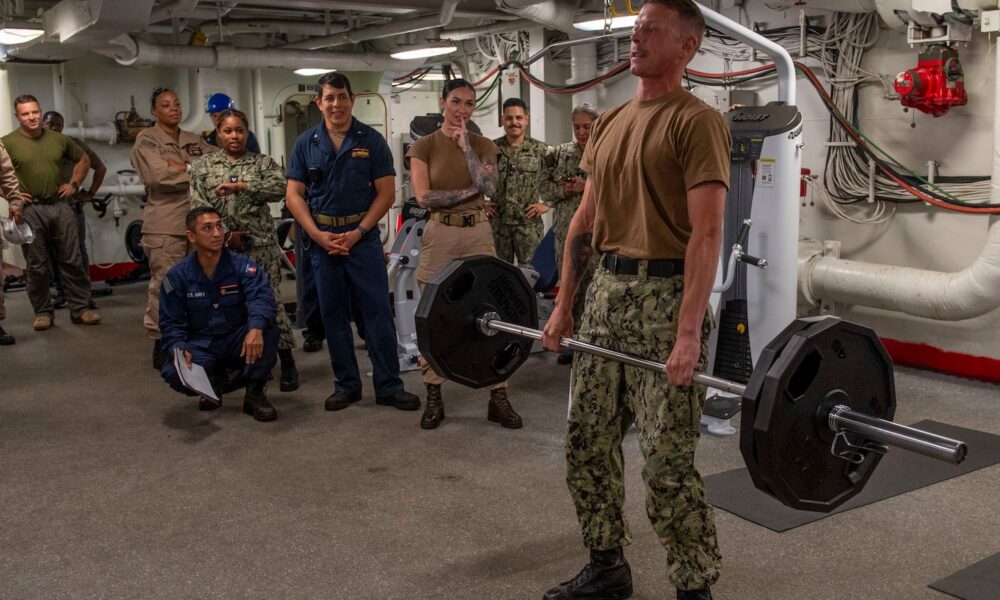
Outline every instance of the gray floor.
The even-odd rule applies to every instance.
[[[511,395],[527,426],[510,432],[486,421],[486,393],[450,384],[444,388],[448,419],[438,431],[419,430],[419,414],[375,406],[371,397],[340,413],[326,413],[321,406],[332,385],[326,353],[298,354],[304,386],[291,394],[271,393],[280,420],[262,425],[241,413],[241,394],[231,394],[219,412],[199,413],[194,402],[170,391],[149,366],[149,345],[141,335],[142,286],[129,286],[99,301],[105,323],[93,328],[71,325],[66,311],[58,311],[55,329],[39,333],[30,330],[31,314],[23,291],[8,296],[9,318],[2,325],[18,339],[16,347],[0,347],[0,598],[334,598],[338,599],[537,598],[550,584],[575,574],[586,558],[563,479],[562,449],[568,368],[556,365],[552,355],[535,355],[513,379]],[[1000,550],[1000,468],[994,467],[779,534],[717,510],[725,570],[715,594],[721,599],[945,598],[925,585]],[[897,420],[908,423],[927,418],[1000,434],[998,387],[899,368]],[[627,552],[635,575],[637,599],[674,598],[664,573],[664,554],[645,519],[634,436],[628,439],[628,505],[635,541]],[[704,475],[740,467],[737,439],[704,437],[697,460]],[[405,375],[409,389],[420,392],[418,375]]]

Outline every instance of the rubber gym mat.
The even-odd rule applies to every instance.
[[[860,493],[830,513],[807,512],[790,509],[754,487],[749,474],[745,468],[709,475],[705,479],[709,504],[777,532],[785,531],[820,520],[830,515],[844,512],[1000,463],[1000,436],[928,420],[912,425],[940,435],[964,441],[968,447],[968,456],[962,464],[954,465],[892,447]]]
[[[963,600],[995,600],[1000,592],[1000,554],[995,554],[973,565],[929,585],[929,587]]]

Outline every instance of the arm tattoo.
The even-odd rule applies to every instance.
[[[573,268],[573,272],[570,275],[576,283],[579,283],[587,269],[593,254],[592,241],[593,236],[592,232],[583,232],[574,237],[570,242],[570,254]]]
[[[488,158],[484,161],[480,161],[468,143],[464,153],[469,167],[469,171],[473,181],[473,185],[482,193],[487,196],[491,196],[495,195],[498,181],[496,162],[496,158],[492,156]]]
[[[472,187],[456,190],[428,190],[423,197],[423,201],[426,206],[432,208],[447,208],[460,203],[478,194],[479,190],[474,186]]]

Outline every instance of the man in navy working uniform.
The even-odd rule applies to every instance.
[[[326,410],[340,410],[361,399],[362,386],[350,324],[351,291],[355,292],[362,311],[367,351],[372,361],[376,403],[413,411],[420,407],[419,397],[405,390],[399,374],[395,327],[390,305],[386,265],[378,224],[395,201],[395,172],[387,142],[376,130],[352,117],[354,98],[349,79],[340,73],[328,73],[317,82],[315,102],[323,116],[323,120],[296,139],[287,173],[286,205],[300,227],[305,254],[314,274],[324,330],[335,378],[335,390],[325,401]]]
[[[218,395],[228,370],[240,370],[246,383],[243,411],[259,421],[273,421],[277,413],[266,397],[264,388],[277,359],[276,302],[265,271],[247,257],[224,248],[225,233],[219,213],[212,207],[199,207],[190,211],[186,217],[187,238],[196,250],[167,271],[161,287],[159,320],[162,348],[170,356],[161,369],[161,376],[177,391],[192,396],[197,394],[182,384],[172,359],[175,348],[182,350],[188,367],[194,362],[206,369]],[[221,405],[203,395],[199,402],[199,410],[213,410]]]

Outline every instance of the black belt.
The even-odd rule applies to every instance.
[[[669,278],[675,275],[684,275],[684,259],[659,259],[653,260],[635,259],[609,253],[603,255],[601,259],[601,266],[611,274],[632,275],[638,275],[641,263],[647,263],[647,275],[651,277]]]
[[[32,197],[32,203],[44,205],[56,204],[60,199],[58,196],[52,196],[50,197]]]

